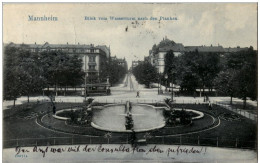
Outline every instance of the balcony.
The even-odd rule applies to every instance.
[[[88,62],[88,65],[91,65],[96,66],[98,64],[95,62]]]
[[[98,72],[98,70],[94,69],[88,69],[87,72]]]

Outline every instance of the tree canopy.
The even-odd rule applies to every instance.
[[[149,87],[152,82],[156,82],[158,81],[157,76],[158,76],[156,70],[156,68],[152,66],[149,62],[142,62],[137,65],[137,66],[133,68],[133,73],[136,78],[137,81],[141,84],[145,84],[146,87]]]
[[[4,100],[17,100],[15,99],[22,95],[28,96],[28,103],[29,101],[29,96],[35,93],[39,93],[44,88],[51,86],[57,85],[64,86],[73,86],[82,83],[83,79],[84,72],[82,70],[82,61],[77,56],[65,54],[57,51],[51,52],[46,51],[41,53],[31,52],[26,45],[22,45],[18,47],[7,45],[4,50]]]

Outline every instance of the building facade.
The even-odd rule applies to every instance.
[[[86,76],[90,78],[94,76],[98,77],[98,80],[100,77],[101,63],[104,62],[108,61],[110,56],[110,47],[108,47],[104,45],[100,46],[101,45],[95,46],[92,44],[88,45],[82,44],[84,45],[78,44],[50,44],[47,42],[44,44],[17,44],[11,43],[7,45],[9,46],[13,46],[18,48],[24,45],[32,52],[38,53],[45,51],[60,51],[64,53],[76,55],[80,58],[81,58],[83,63],[82,68],[82,69],[86,74]]]
[[[176,43],[173,41],[166,38],[168,37],[165,37],[158,45],[154,45],[150,51],[149,49],[149,56],[145,59],[148,61],[154,66],[156,67],[158,73],[164,73],[165,63],[165,57],[166,53],[170,51],[170,49],[173,53],[174,57],[177,57],[185,53],[189,52],[193,52],[197,50],[197,51],[201,53],[205,53],[222,54],[223,55],[227,53],[233,53],[244,50],[246,50],[249,48],[240,48],[239,46],[234,48],[224,48],[221,46],[220,45],[216,46],[190,46],[182,46],[184,45],[180,43]]]
[[[128,69],[128,65],[126,60],[124,59],[126,58],[121,59],[123,58],[117,58],[116,56],[112,56],[111,59],[111,61],[113,61],[117,63],[118,65],[123,67],[127,72]]]
[[[100,76],[101,68],[102,65],[105,65],[101,62],[109,62],[110,54],[110,47],[103,45],[94,46],[93,44],[88,45],[82,44],[84,45],[78,44],[50,44],[47,42],[43,44],[16,44],[12,43],[8,44],[4,44],[4,46],[9,46],[19,48],[26,48],[30,51],[34,53],[40,53],[45,51],[49,52],[54,51],[58,51],[71,55],[75,55],[82,59],[83,64],[82,65],[82,69],[85,73],[85,78],[83,83],[75,88],[75,90],[80,91],[82,96],[83,95],[97,93],[107,93],[107,89],[109,89],[110,85],[109,81],[106,76]],[[52,88],[56,91],[56,96],[57,94],[57,89],[59,88]]]

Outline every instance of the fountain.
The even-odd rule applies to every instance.
[[[126,117],[125,115],[126,120],[125,124],[126,130],[132,130],[133,128],[133,121],[131,111],[132,107],[130,102],[128,101],[127,101],[125,106],[126,112]]]
[[[89,125],[99,130],[114,132],[128,133],[137,132],[146,132],[160,129],[167,125],[167,127],[184,127],[188,125],[192,125],[194,120],[202,119],[204,116],[203,112],[196,110],[191,109],[175,108],[171,108],[164,105],[152,104],[138,104],[128,101],[124,104],[102,104],[96,103],[93,105],[89,105],[86,107],[77,107],[75,108],[58,110],[55,115],[53,115],[54,118],[60,120],[64,120],[68,122],[72,121],[74,123],[67,123],[64,125],[78,125],[82,127],[85,127]],[[207,119],[212,119],[214,124],[215,119],[209,115],[207,115]]]
[[[165,126],[165,119],[163,114],[164,108],[165,107],[156,107],[151,105],[145,104],[134,104],[128,101],[124,104],[108,104],[98,108],[93,108],[93,113],[91,125],[93,127],[101,130],[113,132],[126,132],[130,133],[133,129],[136,132],[143,132],[161,128]]]

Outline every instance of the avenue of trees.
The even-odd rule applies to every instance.
[[[111,60],[108,62],[103,62],[101,63],[101,67],[100,76],[104,77],[103,80],[104,81],[106,81],[107,78],[109,78],[109,83],[110,81],[111,85],[118,83],[121,78],[127,73],[127,67],[123,67],[120,65],[117,64],[119,63],[115,60]]]
[[[232,104],[232,98],[234,97],[238,97],[244,100],[244,108],[246,107],[246,103],[247,97],[253,100],[257,100],[257,51],[253,50],[252,46],[246,51],[241,51],[236,53],[232,53],[225,56],[225,63],[223,66],[222,70],[217,76],[214,81],[215,89],[216,87],[217,91],[225,94],[231,97],[230,103]]]
[[[63,87],[66,93],[66,88],[71,87],[75,87],[84,84],[84,80],[85,74],[82,69],[82,61],[77,55],[73,55],[65,53],[58,51],[45,51],[38,53],[29,51],[27,45],[22,45],[19,47],[11,46],[9,45],[5,46],[4,53],[3,77],[4,81],[3,89],[3,96],[4,100],[14,100],[14,105],[17,98],[21,96],[27,96],[29,101],[29,97],[36,94],[42,94],[42,90],[45,88],[55,88],[56,92],[58,87]],[[109,62],[107,59],[107,62],[102,62],[100,76],[101,79],[98,82],[105,82],[108,76],[112,84],[117,82],[123,77],[127,70],[113,61]],[[88,79],[87,82],[91,80],[95,83],[97,82],[94,75],[92,79]]]
[[[204,89],[209,87],[210,91],[213,87],[213,82],[215,78],[220,71],[221,67],[220,62],[220,55],[218,54],[204,53],[199,53],[198,51],[186,53],[178,57],[172,57],[173,55],[171,51],[166,54],[166,58],[173,58],[171,62],[170,63],[166,62],[165,64],[167,65],[164,73],[166,73],[170,76],[172,76],[176,78],[172,81],[176,82],[174,83],[180,86],[181,90],[181,91],[185,91],[189,93],[191,93],[195,92],[195,90],[199,88],[203,90],[203,95],[204,93]]]
[[[159,81],[158,80],[158,76],[156,70],[156,68],[152,66],[149,62],[142,62],[136,66],[132,71],[138,82],[138,83],[143,84],[147,87],[149,87],[151,83]]]
[[[257,99],[257,52],[251,47],[247,50],[245,50],[234,53],[229,53],[220,55],[215,53],[199,53],[198,51],[185,53],[185,54],[175,58],[170,50],[165,57],[165,73],[170,74],[174,77],[173,81],[181,87],[181,91],[185,91],[190,93],[195,92],[195,90],[199,88],[203,90],[203,94],[205,95],[204,88],[211,90],[214,88],[219,94],[223,95],[227,95],[231,97],[230,103],[232,104],[232,97],[238,97],[244,100],[244,108],[246,104],[247,97],[253,100]]]
[[[180,91],[193,96],[197,89],[201,89],[204,96],[209,93],[213,94],[212,90],[215,89],[218,94],[232,97],[230,101],[232,105],[232,98],[237,97],[244,100],[244,106],[245,108],[247,97],[253,100],[257,99],[257,52],[251,47],[247,50],[231,53],[224,54],[210,53],[201,53],[197,51],[189,52],[179,56],[178,57],[174,56],[173,51],[168,51],[165,56],[165,69],[163,74],[158,74],[153,66],[147,62],[143,62],[133,69],[133,73],[138,81],[138,82],[147,86],[152,82],[158,82],[158,75],[160,78],[162,83],[169,85],[170,82],[180,86]],[[210,92],[204,92],[206,87]],[[164,78],[165,74],[167,74],[168,78]]]
[[[25,44],[19,48],[10,46],[6,46],[4,50],[4,69],[3,73],[4,83],[4,100],[14,100],[14,106],[15,104],[15,100],[20,96],[27,96],[29,101],[29,96],[37,93],[41,93],[44,88],[52,87],[57,88],[58,86],[62,87],[73,86],[82,83],[83,79],[84,73],[81,68],[82,66],[82,61],[77,56],[65,54],[61,52],[56,51],[51,52],[33,53],[29,51]]]

